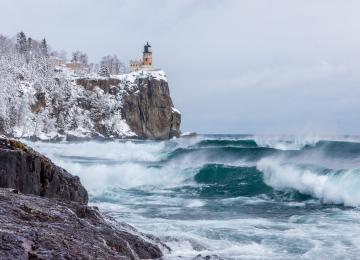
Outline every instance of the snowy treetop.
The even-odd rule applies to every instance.
[[[0,35],[0,132],[16,137],[37,137],[41,139],[56,139],[69,135],[77,137],[90,137],[95,133],[103,134],[110,137],[133,137],[137,135],[131,130],[122,113],[124,92],[136,93],[139,89],[137,84],[139,79],[147,78],[167,82],[165,72],[161,70],[142,70],[113,76],[110,69],[102,75],[91,73],[87,73],[80,75],[64,65],[54,65],[52,58],[48,54],[47,46],[45,41],[35,46],[36,41],[28,39],[23,34],[19,34],[18,42],[14,43],[6,37]],[[84,87],[78,82],[84,79],[91,80],[109,80],[109,86],[101,87],[102,84]],[[177,112],[174,107],[173,111]]]

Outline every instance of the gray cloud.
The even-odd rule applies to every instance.
[[[117,54],[124,61],[139,56],[144,42],[149,39],[153,46],[155,64],[167,72],[175,104],[183,113],[183,129],[209,133],[296,133],[300,132],[359,133],[360,121],[360,89],[360,17],[358,13],[360,6],[358,1],[317,0],[313,1],[262,0],[232,1],[191,1],[185,0],[171,1],[122,1],[66,0],[58,1],[36,0],[1,1],[0,32],[11,36],[22,29],[37,38],[46,37],[54,49],[64,49],[69,52],[78,49],[85,50],[94,61],[109,53]]]

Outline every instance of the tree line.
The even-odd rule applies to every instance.
[[[128,72],[128,69],[125,64],[118,59],[117,55],[107,55],[103,57],[102,58],[99,63],[89,63],[87,54],[81,51],[76,51],[72,53],[72,55],[71,62],[75,62],[80,63],[86,65],[86,67],[88,67],[90,73],[96,73],[102,76],[116,75],[121,74]]]
[[[117,55],[107,55],[101,58],[100,63],[90,63],[88,57],[88,56],[85,52],[77,50],[71,54],[71,59],[69,61],[83,64],[88,69],[88,73],[95,73],[104,76],[116,75],[125,73],[129,71],[128,67],[124,63],[120,61]],[[30,37],[27,37],[24,32],[19,32],[16,36],[15,48],[20,54],[24,56],[28,63],[31,57],[36,57],[41,56],[46,58],[55,57],[66,60],[67,55],[65,51],[61,51],[51,50],[45,38],[43,38],[40,42]],[[0,48],[7,48],[3,45],[11,45],[13,44],[12,40],[4,36],[0,35]]]
[[[51,57],[56,57],[66,60],[66,52],[52,50],[45,38],[39,41],[27,36],[23,31],[12,38],[0,35],[0,133],[12,133],[18,137],[34,134],[49,133],[50,135],[60,129],[73,129],[80,128],[89,129],[93,127],[89,121],[89,117],[82,112],[78,103],[78,98],[86,98],[91,106],[104,114],[109,115],[114,111],[118,111],[122,102],[110,102],[110,97],[108,93],[102,93],[95,91],[87,91],[83,88],[74,88],[72,78],[65,73],[58,73],[55,69]],[[87,54],[76,50],[71,57],[70,61],[86,64],[93,72],[105,76],[121,73],[125,67],[115,55],[104,56],[98,64],[89,63]],[[109,128],[113,127],[111,121],[109,119]]]

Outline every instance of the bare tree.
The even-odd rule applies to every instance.
[[[121,62],[120,61],[116,55],[110,56],[112,55],[107,55],[103,57],[100,62],[100,67],[107,67],[110,74],[114,74],[115,75],[120,74],[126,72],[126,66]]]
[[[88,57],[86,53],[80,51],[76,51],[72,53],[72,57],[71,61],[74,62],[76,62],[81,63],[87,65],[88,63]]]
[[[53,51],[49,54],[52,56],[60,58],[64,60],[66,60],[67,56],[67,55],[66,51],[62,50],[63,51]]]

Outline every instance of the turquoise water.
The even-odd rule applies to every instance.
[[[27,142],[33,147],[49,156],[52,160],[78,176],[89,191],[91,204],[99,207],[102,211],[143,231],[160,237],[172,250],[164,251],[166,259],[190,259],[198,255],[227,259],[357,259],[360,251],[360,138],[352,136],[326,137],[308,137],[233,135],[207,135],[194,138],[163,141],[132,141],[128,140],[108,142],[54,143]]]

